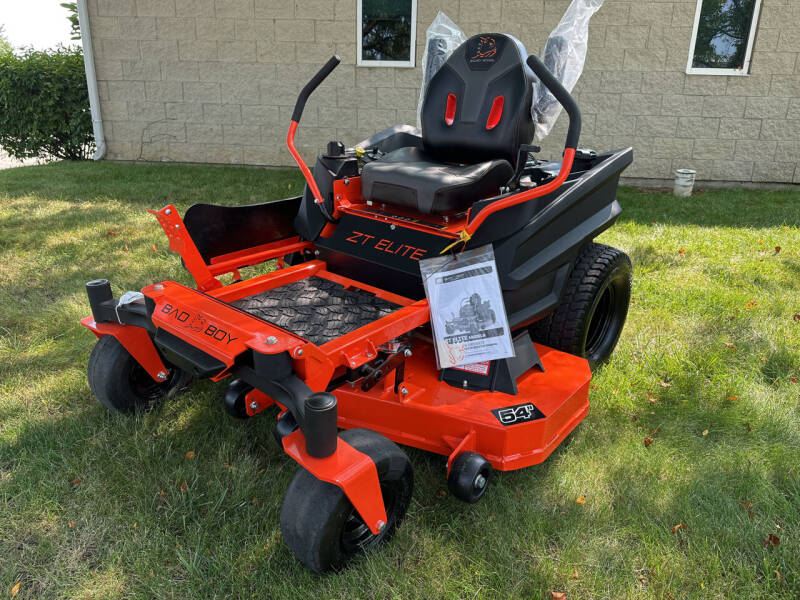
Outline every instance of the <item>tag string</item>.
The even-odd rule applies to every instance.
[[[465,230],[461,230],[459,234],[459,238],[454,242],[443,249],[439,254],[443,254],[447,252],[458,244],[463,242],[465,245],[473,236]]]

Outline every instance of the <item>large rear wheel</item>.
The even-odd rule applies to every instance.
[[[531,336],[536,341],[557,349],[587,358],[593,368],[609,359],[619,339],[627,314],[631,296],[632,270],[630,259],[622,251],[606,245],[590,243],[581,250],[560,303],[553,314],[531,325]]]

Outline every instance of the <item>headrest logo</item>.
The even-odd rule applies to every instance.
[[[497,52],[497,46],[495,38],[486,36],[480,36],[479,44],[475,53],[470,60],[476,60],[496,57]]]
[[[502,56],[505,46],[506,38],[496,34],[481,34],[471,37],[467,45],[465,57],[469,69],[476,71],[485,71],[490,69]]]

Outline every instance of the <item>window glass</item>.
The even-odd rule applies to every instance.
[[[414,26],[412,0],[361,0],[361,61],[377,61],[408,62],[412,60],[412,30]]]
[[[700,10],[691,67],[695,69],[727,69],[742,70],[746,65],[750,39],[755,18],[756,0],[702,0],[702,5]]]

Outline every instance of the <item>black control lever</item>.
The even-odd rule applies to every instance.
[[[291,119],[292,121],[299,122],[303,112],[307,100],[314,91],[330,74],[336,67],[340,64],[341,60],[339,56],[333,55],[327,62],[311,79],[302,90],[298,97]]]
[[[547,68],[538,57],[534,55],[530,55],[526,61],[529,66],[544,85],[564,108],[568,115],[570,120],[565,148],[576,149],[579,141],[581,129],[581,114],[577,103],[569,92],[565,89],[561,83]]]

